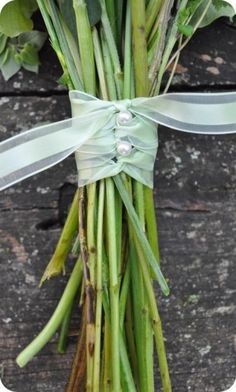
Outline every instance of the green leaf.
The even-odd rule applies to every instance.
[[[58,0],[60,10],[66,25],[70,30],[70,31],[73,35],[73,37],[77,39],[77,35],[76,22],[75,15],[73,7],[73,0]]]
[[[2,10],[5,6],[7,4],[12,1],[14,0],[1,0],[0,7],[0,14]]]
[[[6,46],[8,38],[6,35],[0,33],[0,54],[3,52]]]
[[[32,31],[20,34],[18,38],[18,44],[21,46],[26,45],[24,44],[29,43],[38,51],[41,49],[45,42],[47,38],[47,33],[35,30],[33,31]]]
[[[5,48],[7,49],[0,55],[0,68],[5,64],[8,59],[9,55],[10,57],[10,52],[9,48]]]
[[[88,14],[91,26],[93,26],[97,24],[100,21],[101,17],[101,8],[99,0],[85,0],[85,1],[87,5]]]
[[[215,20],[221,17],[227,17],[232,18],[235,14],[235,12],[231,5],[227,4],[225,1],[219,0],[215,0],[210,6],[208,10],[199,27],[201,28],[209,25]],[[204,0],[195,13],[191,19],[191,25],[195,25],[200,18],[206,7],[208,3],[208,0]]]
[[[20,70],[21,67],[20,64],[17,64],[14,58],[13,54],[10,54],[7,59],[1,66],[0,68],[4,78],[7,81]]]
[[[22,61],[23,62],[30,65],[34,66],[35,65],[39,65],[39,58],[37,50],[30,42],[26,43],[20,53]]]
[[[4,33],[9,37],[14,37],[18,35],[23,32],[31,31],[33,27],[33,23],[31,19],[32,14],[37,8],[35,0],[14,0],[5,5],[0,14],[0,32]]]
[[[38,64],[34,65],[31,65],[23,62],[22,65],[22,67],[28,71],[35,73],[38,73],[39,67],[39,65]]]
[[[184,35],[184,36],[189,37],[193,34],[193,27],[190,25],[179,24],[178,27],[179,32]]]

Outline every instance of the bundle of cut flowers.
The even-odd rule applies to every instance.
[[[72,253],[77,259],[63,294],[51,318],[40,333],[17,357],[19,367],[25,366],[47,343],[59,331],[58,351],[64,352],[72,314],[78,303],[83,304],[79,338],[66,391],[138,391],[149,392],[161,389],[165,392],[172,391],[160,316],[153,286],[154,280],[158,282],[164,295],[170,294],[168,284],[161,269],[152,185],[153,168],[158,145],[157,122],[187,131],[212,133],[211,126],[226,132],[236,132],[235,111],[228,116],[226,122],[218,125],[220,114],[216,114],[215,123],[197,124],[198,113],[193,110],[204,101],[207,107],[212,106],[212,97],[177,97],[166,94],[171,84],[181,52],[196,31],[222,16],[234,17],[234,1],[210,0],[83,0],[6,0],[0,2],[0,68],[9,76],[22,66],[35,72],[38,65],[38,51],[46,38],[38,33],[32,34],[33,23],[30,16],[39,8],[51,43],[64,72],[60,80],[70,91],[72,119],[33,130],[20,138],[0,143],[0,188],[3,189],[26,177],[46,169],[74,152],[78,169],[78,187],[55,251],[42,277],[41,283],[64,272],[68,257]],[[227,104],[235,107],[235,95],[213,97],[219,108]],[[158,359],[161,385],[154,385],[154,365],[155,351]],[[188,108],[190,112],[182,114],[183,109]],[[19,155],[19,160],[14,160],[15,152]],[[42,136],[42,142],[36,143]]]

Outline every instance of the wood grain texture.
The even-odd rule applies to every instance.
[[[230,387],[236,377],[235,360],[235,348],[236,302],[235,298],[236,212],[236,135],[215,137],[189,135],[160,128],[160,145],[155,173],[156,200],[163,271],[170,281],[171,297],[163,298],[157,288],[165,334],[174,392],[220,392]],[[4,372],[3,380],[6,386],[16,392],[63,392],[75,347],[76,338],[71,336],[67,352],[64,356],[56,353],[56,338],[25,369],[19,369],[15,364],[15,357],[47,321],[61,294],[67,278],[53,279],[39,290],[38,283],[55,245],[69,204],[76,186],[76,171],[72,157],[57,166],[0,193],[0,294],[1,298],[0,317],[0,365]],[[41,122],[58,120],[69,116],[69,107],[67,97],[60,94],[55,82],[60,72],[51,55],[46,54],[51,72],[48,77],[45,63],[38,78],[25,73],[6,84],[0,81],[2,98],[0,98],[0,141],[22,130]],[[180,65],[189,69],[178,75],[175,84],[184,88],[233,88],[236,84],[236,59],[229,42],[233,41],[232,27],[221,22],[198,34],[181,59]],[[216,63],[215,57],[223,58],[225,63],[215,65],[221,70],[217,77],[206,69]],[[79,308],[72,321],[72,330],[76,333],[80,312]],[[213,41],[213,30],[220,31],[218,43]],[[40,97],[35,92],[41,85],[44,90]],[[204,53],[212,59],[199,60]],[[13,83],[21,80],[19,89]],[[159,391],[157,371],[157,391]]]

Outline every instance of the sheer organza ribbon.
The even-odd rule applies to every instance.
[[[131,100],[111,101],[103,101],[79,91],[71,91],[69,95],[72,109],[72,118],[62,121],[34,128],[0,143],[0,191],[26,178],[49,168],[63,160],[68,156],[75,152],[78,175],[78,185],[82,186],[96,181],[102,178],[113,176],[123,171],[149,187],[153,187],[153,170],[158,144],[157,124],[161,124],[176,130],[191,133],[214,135],[236,133],[236,93],[199,94],[185,93],[172,93],[149,98],[136,98]]]

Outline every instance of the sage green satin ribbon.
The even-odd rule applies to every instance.
[[[161,124],[173,129],[190,133],[211,134],[223,134],[236,133],[236,93],[205,94],[179,93],[162,95],[151,98],[136,98],[131,100],[111,101],[102,101],[92,96],[79,91],[71,91],[69,95],[72,109],[72,118],[51,124],[38,127],[20,134],[0,143],[0,191],[26,178],[49,168],[63,160],[68,156],[75,152],[78,174],[78,184],[82,186],[96,181],[102,178],[113,176],[122,171],[149,187],[153,187],[153,169],[158,145],[157,124]],[[132,120],[123,125],[117,122],[117,115],[125,110],[132,114]],[[129,155],[121,155],[116,146],[123,142],[129,143],[132,147]]]

